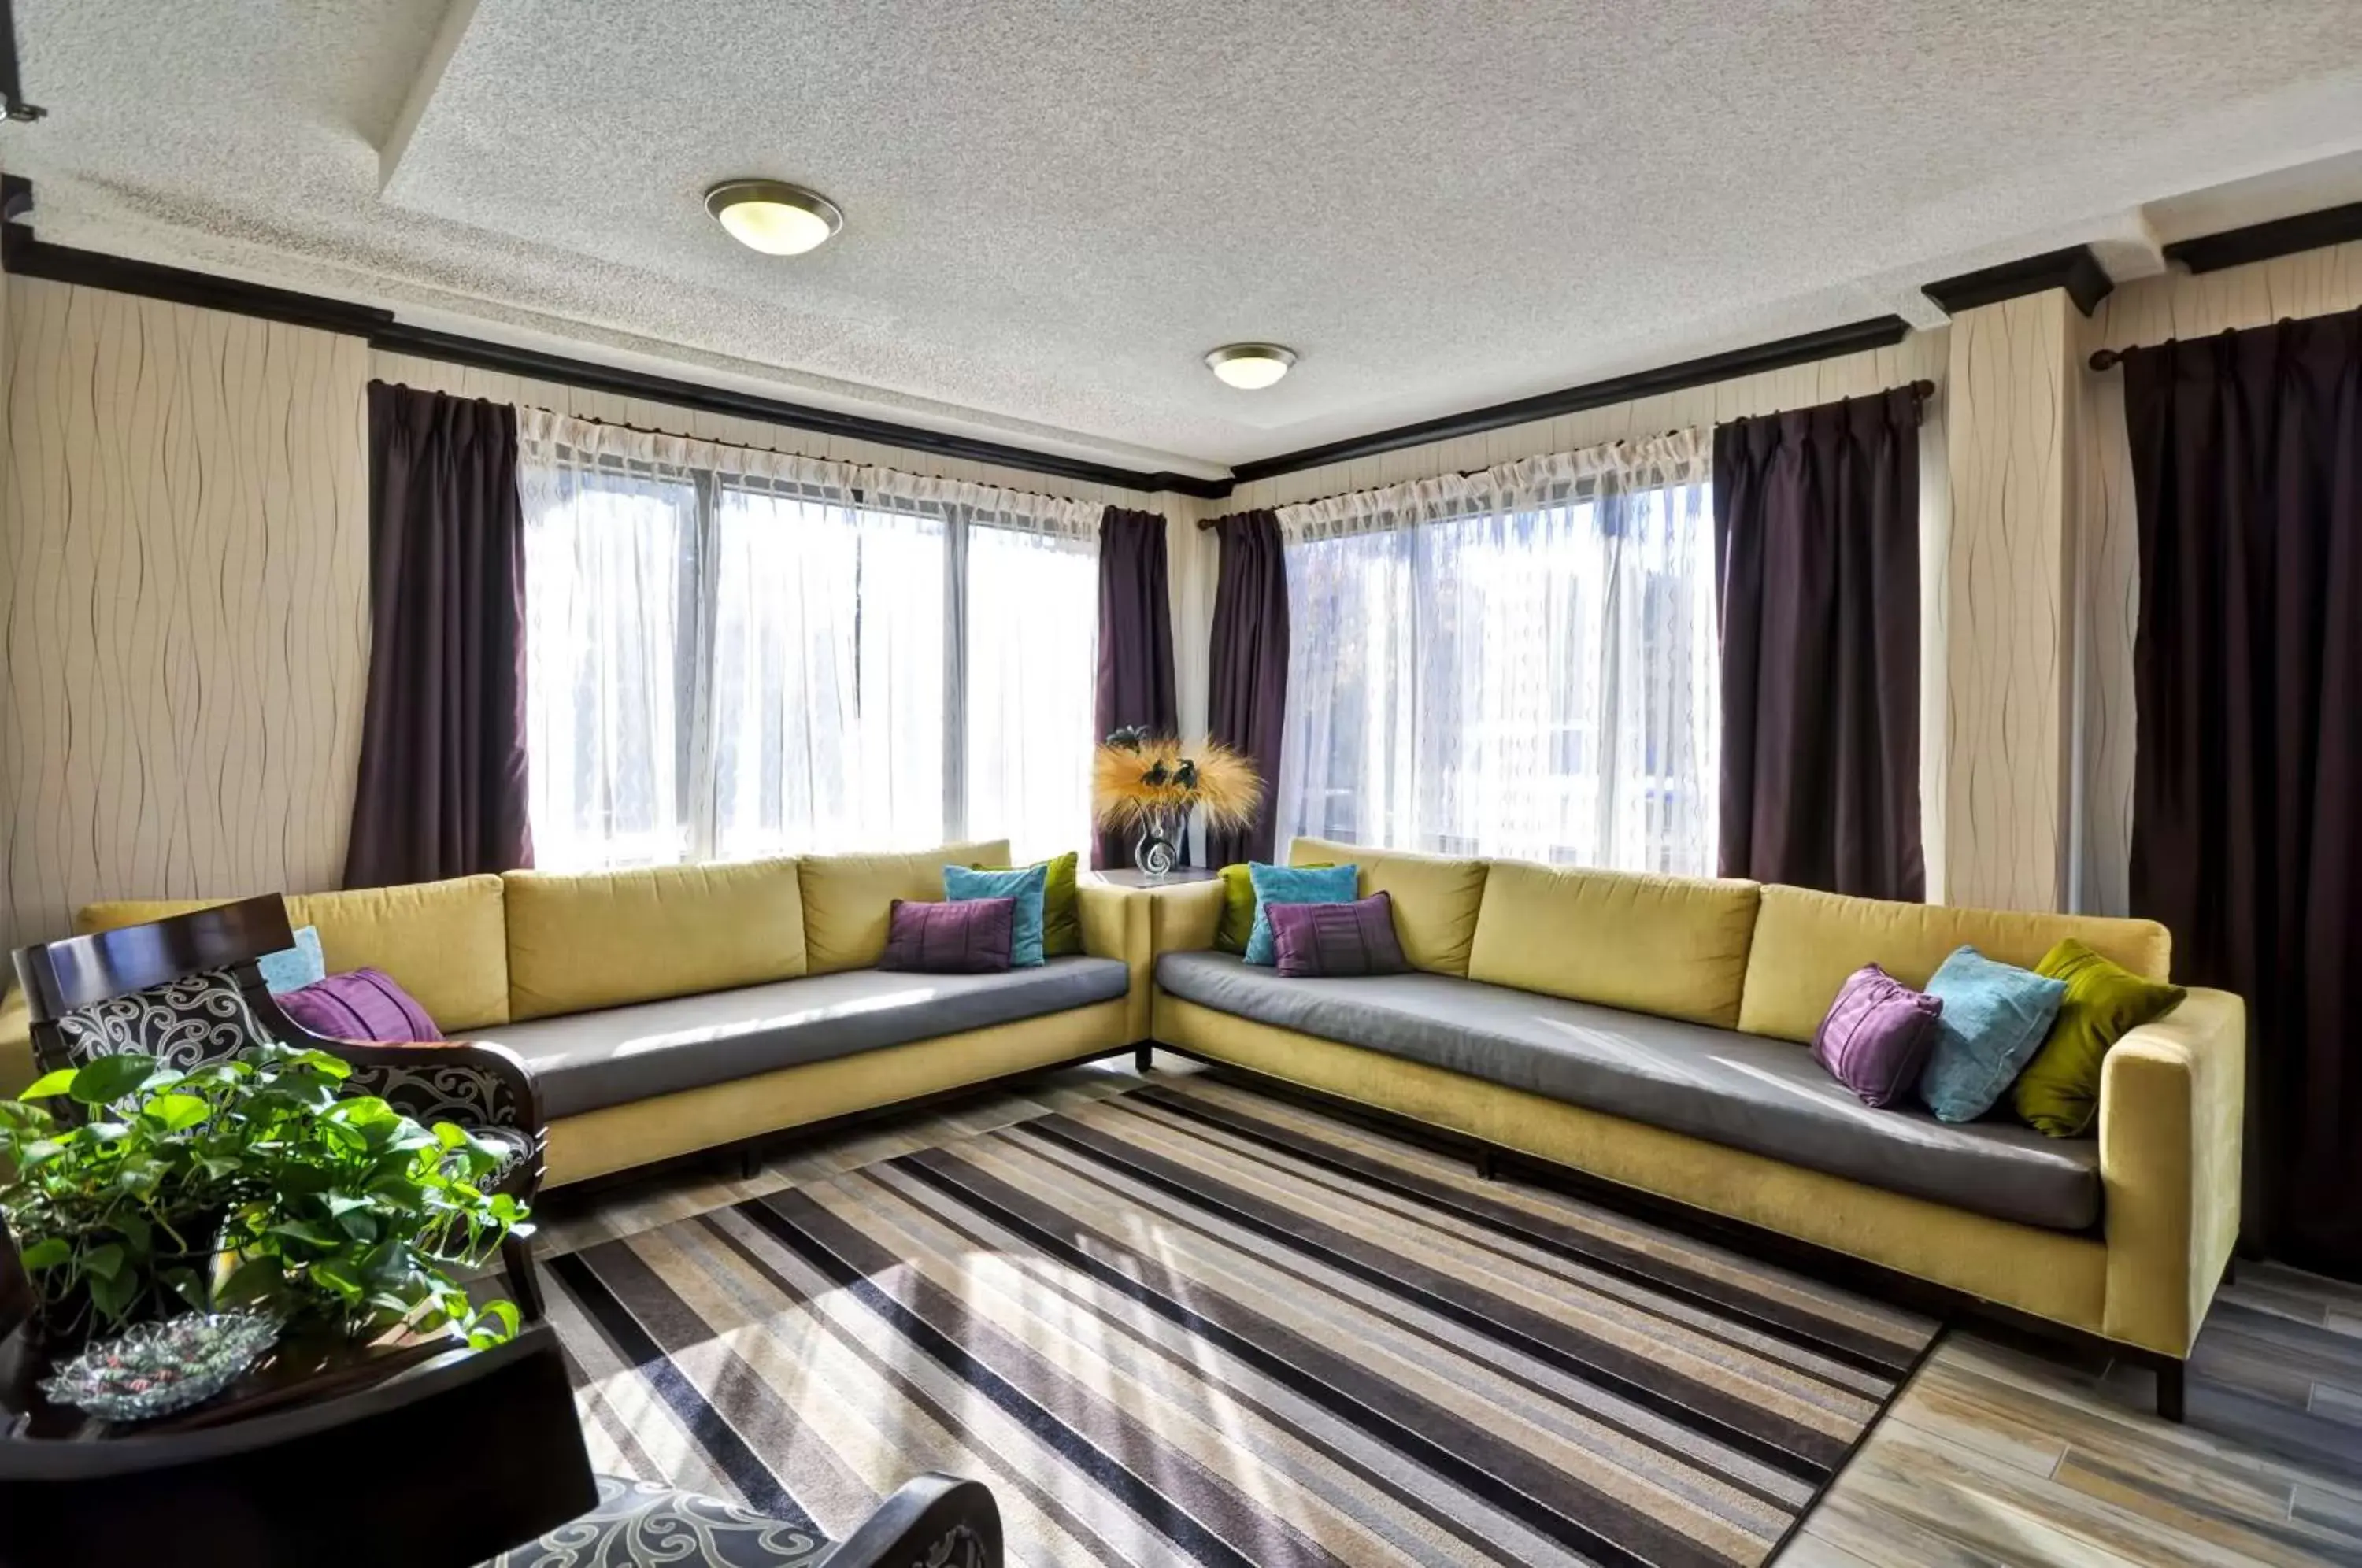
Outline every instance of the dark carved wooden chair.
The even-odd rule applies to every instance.
[[[510,1154],[494,1187],[529,1204],[545,1174],[546,1127],[533,1079],[513,1053],[487,1043],[378,1044],[325,1039],[300,1027],[281,1010],[261,979],[257,960],[294,944],[282,899],[268,895],[149,923],[19,949],[13,957],[28,1001],[36,1063],[45,1073],[118,1052],[142,1052],[184,1070],[267,1040],[331,1053],[352,1066],[351,1089],[379,1096],[418,1121],[453,1121]],[[513,1237],[502,1245],[502,1263],[519,1309],[528,1320],[541,1317],[542,1302],[528,1242]]]
[[[206,1408],[98,1439],[43,1440],[0,1430],[0,1568],[1003,1568],[1003,1540],[996,1501],[983,1484],[929,1474],[906,1482],[843,1541],[658,1483],[593,1475],[557,1335],[546,1322],[482,1353],[451,1350],[363,1387],[234,1419],[209,1419]]]
[[[161,1562],[194,1568],[467,1568],[596,1507],[600,1493],[584,1444],[563,1353],[548,1324],[530,1325],[511,1342],[480,1353],[455,1348],[368,1385],[231,1419],[209,1419],[204,1407],[158,1424],[86,1439],[0,1435],[0,1568],[140,1568]]]
[[[996,1502],[984,1484],[931,1474],[909,1480],[842,1541],[658,1483],[591,1475],[559,1344],[546,1323],[532,1323],[510,1342],[481,1353],[452,1351],[364,1389],[238,1419],[213,1419],[204,1406],[159,1427],[94,1441],[45,1441],[0,1430],[0,1568],[74,1562],[102,1568],[171,1561],[179,1568],[309,1568],[324,1561],[352,1568],[1003,1568],[1003,1534]],[[132,1048],[185,1066],[238,1050],[259,1036],[331,1052],[354,1064],[353,1082],[419,1118],[492,1130],[521,1150],[502,1187],[528,1198],[542,1176],[544,1128],[530,1077],[509,1053],[489,1045],[385,1046],[324,1040],[298,1028],[270,999],[255,960],[292,944],[282,903],[272,896],[137,927],[20,950],[15,959],[31,1010],[36,1055],[45,1071]],[[0,1342],[29,1311],[30,1293],[5,1225],[0,1223]],[[537,1319],[541,1302],[523,1242],[505,1256],[522,1307]]]
[[[840,1542],[721,1500],[680,1492],[658,1483],[599,1477],[599,1505],[582,1517],[500,1556],[483,1568],[645,1568],[660,1562],[687,1568],[1003,1568],[1001,1523],[990,1490],[980,1483],[931,1474],[911,1479]]]

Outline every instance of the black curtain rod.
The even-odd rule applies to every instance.
[[[1921,379],[1908,383],[1906,389],[1923,403],[1938,390],[1932,380]],[[1200,518],[1196,526],[1201,531],[1212,530],[1219,519]],[[1486,470],[1481,469],[1456,470],[1460,478],[1470,478]],[[1668,436],[1681,433],[1676,429],[1663,432]],[[1768,417],[1764,416],[1742,416],[1747,417]]]
[[[2092,353],[2088,359],[2089,368],[2095,371],[2105,371],[2115,368],[2122,363],[2131,350],[2103,348]]]

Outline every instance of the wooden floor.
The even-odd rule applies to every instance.
[[[2362,1563],[2362,1287],[2250,1264],[2216,1301],[2190,1368],[2188,1424],[2177,1428],[2153,1417],[2151,1375],[2136,1368],[2066,1360],[2054,1349],[1955,1329],[1945,1338],[1778,1559],[1783,1568],[1964,1568],[1982,1564],[2202,1565]],[[1127,1064],[1071,1069],[1029,1085],[794,1147],[745,1180],[693,1168],[545,1205],[541,1246],[567,1250],[1108,1095],[1135,1083]]]

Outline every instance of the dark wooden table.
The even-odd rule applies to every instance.
[[[0,1568],[146,1568],[166,1562],[188,1568],[468,1568],[588,1512],[598,1496],[556,1334],[536,1323],[506,1344],[477,1353],[449,1339],[365,1346],[298,1343],[277,1351],[213,1402],[153,1421],[121,1427],[50,1405],[31,1389],[47,1360],[16,1336],[0,1346]]]

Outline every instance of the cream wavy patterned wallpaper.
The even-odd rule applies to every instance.
[[[2075,455],[2074,412],[2069,359],[2074,348],[2073,310],[2063,293],[2051,291],[1960,312],[1950,327],[1950,536],[1947,568],[1947,901],[1971,906],[2036,910],[2060,907],[2064,850],[2070,605],[2068,600],[2068,508]]]
[[[2081,662],[2075,906],[2102,913],[2127,912],[2134,759],[2136,742],[2132,658],[2137,615],[2137,526],[2120,371],[2093,372],[2082,366],[2092,348],[2144,345],[2362,307],[2362,241],[2201,275],[2173,274],[2123,284],[2083,323],[2074,361],[2082,384],[2087,439],[2079,480]]]
[[[97,897],[308,889],[334,886],[341,868],[366,662],[365,348],[359,340],[90,289],[7,279],[6,446],[0,446],[0,646],[6,656],[6,712],[0,720],[0,809],[7,823],[2,942],[12,944],[63,933],[74,905]]]

